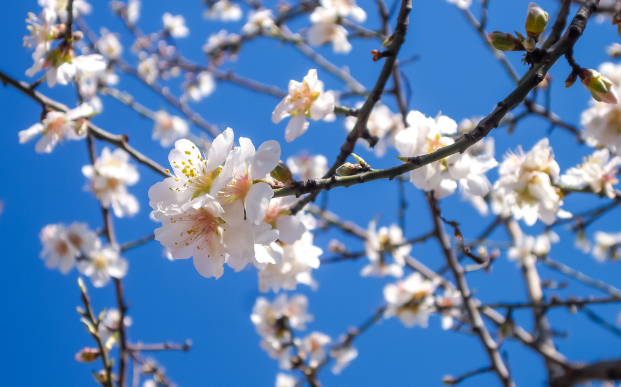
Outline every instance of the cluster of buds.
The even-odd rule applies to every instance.
[[[611,104],[616,104],[619,102],[617,93],[613,84],[609,79],[593,69],[583,69],[577,74],[580,78],[583,85],[590,91],[592,96],[596,101]],[[576,79],[576,75],[572,72],[566,81],[566,87],[570,86]]]
[[[549,18],[549,14],[536,4],[531,2],[529,5],[527,15],[525,26],[526,36],[525,36],[515,30],[517,37],[509,33],[497,31],[488,34],[488,41],[497,49],[501,51],[525,51],[530,52],[534,51],[540,36],[545,29]]]

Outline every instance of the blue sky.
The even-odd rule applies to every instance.
[[[80,168],[89,162],[85,142],[66,142],[49,154],[35,154],[33,143],[19,146],[17,132],[34,124],[41,113],[38,105],[11,88],[1,88],[0,95],[4,139],[0,144],[0,154],[5,165],[0,193],[5,208],[0,216],[0,250],[4,265],[0,275],[0,329],[3,333],[0,369],[5,385],[41,385],[52,386],[95,385],[89,371],[99,366],[77,363],[72,358],[79,349],[93,345],[74,309],[80,303],[76,269],[66,276],[46,269],[38,256],[41,248],[37,234],[48,223],[83,221],[95,229],[101,226],[100,210],[93,195],[83,189],[86,182]],[[235,273],[228,268],[219,280],[202,278],[189,261],[170,262],[161,256],[161,246],[156,242],[126,252],[130,271],[124,280],[129,313],[135,321],[128,334],[132,342],[194,341],[190,353],[163,353],[155,356],[178,386],[273,386],[278,365],[257,346],[260,339],[248,317],[258,293],[255,269]],[[418,55],[419,59],[403,68],[412,88],[410,108],[434,117],[440,111],[456,120],[485,115],[512,90],[513,83],[457,9],[443,0],[427,1],[414,0],[409,33],[400,58]],[[399,321],[389,320],[375,326],[355,342],[360,354],[338,377],[325,370],[319,377],[325,386],[439,386],[445,374],[457,375],[489,364],[482,347],[474,336],[441,331],[439,317],[432,317],[429,329],[406,329]],[[232,126],[237,136],[249,136],[256,145],[271,138],[282,143],[283,159],[302,150],[325,154],[332,163],[346,135],[342,117],[334,123],[312,122],[307,134],[292,143],[284,143],[284,123],[274,126],[269,117],[279,100],[220,82],[215,93],[192,107],[221,128]],[[313,273],[319,285],[317,292],[300,285],[299,292],[307,295],[315,320],[307,330],[325,332],[334,339],[365,320],[383,302],[382,289],[391,279],[360,278],[363,260],[326,265]],[[289,79],[301,79],[315,64],[292,48],[269,39],[260,39],[243,46],[237,61],[225,65],[239,74],[285,89]],[[364,227],[379,213],[381,226],[396,222],[398,206],[397,182],[382,181],[329,192],[329,210]],[[172,2],[144,1],[139,26],[146,32],[159,30],[162,13],[184,14],[191,37],[178,40],[179,50],[189,58],[204,64],[201,48],[209,34],[224,28],[236,33],[244,23],[222,23],[203,20],[200,0]],[[572,315],[562,308],[548,313],[554,328],[570,335],[556,340],[558,347],[571,360],[586,361],[619,356],[617,337],[590,323],[582,313]],[[504,127],[493,131],[498,156],[522,143],[526,150],[548,134],[562,170],[577,164],[590,150],[558,128],[549,134],[549,123],[537,118],[524,119],[510,136]],[[35,0],[5,2],[1,16],[3,44],[0,70],[26,81],[24,71],[31,66],[30,53],[22,47],[26,14],[40,10]],[[103,97],[105,111],[93,121],[110,132],[129,134],[130,144],[165,166],[169,150],[150,140],[152,123],[111,99]],[[526,295],[519,269],[502,254],[489,275],[479,272],[467,276],[471,287],[484,302],[526,300]],[[580,113],[589,105],[589,94],[579,85],[567,90],[562,87],[570,67],[562,60],[552,68],[552,109],[570,123],[578,125]],[[140,199],[141,211],[132,219],[114,219],[119,242],[126,242],[148,235],[157,226],[149,218],[147,191],[160,177],[140,166],[141,180],[129,190]],[[572,234],[560,229],[564,244],[554,246],[550,256],[614,286],[621,286],[618,263],[601,264],[573,248]],[[375,41],[354,40],[350,55],[334,55],[328,46],[317,50],[339,66],[349,66],[352,75],[370,89],[382,66],[371,61],[369,51],[379,47]],[[594,68],[606,60],[605,47],[620,40],[613,26],[591,22],[576,47],[576,58],[582,66]],[[543,385],[546,373],[538,356],[511,340],[503,344],[517,385]],[[522,30],[528,1],[490,1],[488,30]],[[445,217],[459,221],[466,237],[476,237],[493,219],[483,219],[456,195],[441,202]],[[422,235],[432,227],[422,193],[408,183],[406,237]],[[102,26],[122,34],[126,60],[137,62],[128,52],[132,41],[105,3],[98,2],[86,20],[95,31]],[[140,102],[153,110],[166,107],[165,101],[130,77],[121,76],[120,90],[129,90]],[[435,241],[415,246],[412,255],[434,269],[445,264]],[[565,208],[575,213],[602,204],[604,199],[572,194],[565,200]],[[44,84],[40,91],[71,106],[76,103],[73,86],[48,88]],[[331,238],[342,240],[352,252],[361,250],[360,243],[336,231],[317,235],[316,244],[324,249]],[[114,307],[114,289],[89,289],[96,309]],[[375,168],[397,165],[393,150],[381,160],[364,150],[357,151]],[[606,231],[619,231],[618,209],[603,217],[594,228]],[[358,2],[370,15],[364,27],[379,28],[374,0]],[[567,290],[546,291],[546,295],[598,294],[574,282]],[[495,375],[487,374],[463,382],[463,386],[497,385]],[[344,88],[339,80],[319,68],[319,76],[330,90]],[[610,321],[616,321],[618,306],[592,307]],[[539,4],[555,16],[559,1],[543,0]],[[514,315],[526,329],[532,329],[528,311]],[[508,56],[521,74],[525,71],[519,52]],[[541,278],[566,279],[542,267]],[[290,25],[293,30],[309,24],[305,16]],[[502,229],[491,235],[492,240],[508,240]],[[180,93],[178,80],[170,83],[172,93]],[[541,227],[524,228],[526,233],[537,234]],[[389,95],[383,100],[396,111],[394,102]],[[489,176],[493,182],[498,172],[492,171]],[[472,12],[479,14],[478,2]]]

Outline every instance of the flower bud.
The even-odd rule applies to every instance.
[[[577,79],[578,75],[575,73],[573,72],[569,74],[565,81],[565,88],[570,88],[574,84]]]
[[[536,41],[545,29],[545,28],[549,19],[549,14],[536,4],[531,2],[528,8],[527,17],[525,27],[526,32],[528,36],[534,38]]]
[[[615,88],[610,80],[596,71],[591,69],[582,69],[579,75],[584,86],[589,90],[596,101],[612,104],[617,104],[619,101]]]
[[[86,363],[90,363],[98,359],[100,355],[100,353],[99,349],[86,347],[79,351],[75,356],[75,360],[79,362]]]
[[[353,156],[357,163],[364,167],[368,166],[364,159],[363,159],[359,156],[353,153],[351,155]]]
[[[524,48],[522,44],[518,38],[509,33],[505,33],[500,31],[495,31],[488,34],[488,40],[492,45],[495,48],[501,51],[519,51]]]
[[[278,165],[270,172],[270,176],[283,184],[288,185],[295,181],[291,172],[285,163],[284,164],[281,160]]]
[[[531,52],[535,50],[536,46],[536,42],[531,36],[527,37],[522,41],[524,48],[527,52]]]
[[[367,172],[370,168],[367,166],[365,167],[358,164],[346,163],[345,163],[339,167],[336,171],[336,173],[340,176],[352,176],[360,173]]]

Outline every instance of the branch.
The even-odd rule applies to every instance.
[[[444,229],[443,222],[437,205],[437,201],[433,196],[433,192],[425,194],[430,208],[436,236],[447,262],[453,273],[458,290],[460,291],[463,299],[463,303],[470,319],[473,331],[477,334],[487,353],[496,374],[504,387],[514,387],[515,384],[510,375],[509,371],[505,365],[498,349],[498,345],[494,341],[488,331],[481,317],[478,307],[471,294],[465,278],[465,274],[448,242],[448,238]]]
[[[613,296],[617,297],[621,297],[621,290],[607,284],[600,280],[596,280],[582,273],[567,266],[560,262],[553,260],[547,256],[545,256],[540,258],[540,261],[549,267],[562,273],[572,278],[581,282],[586,285],[603,291]]]

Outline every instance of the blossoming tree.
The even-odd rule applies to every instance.
[[[542,6],[525,2],[518,20],[525,28],[508,25],[501,31],[486,32],[493,10],[508,6],[499,1],[449,0],[473,27],[480,41],[496,58],[516,84],[494,97],[499,101],[492,111],[478,111],[460,121],[436,111],[420,111],[411,104],[407,65],[417,59],[402,56],[402,48],[413,40],[408,24],[420,17],[412,0],[360,5],[353,0],[281,2],[270,9],[260,1],[206,0],[203,15],[209,22],[244,22],[237,34],[221,29],[206,36],[203,61],[194,61],[176,45],[191,32],[183,15],[162,14],[161,29],[144,33],[140,26],[141,0],[111,1],[111,10],[125,27],[115,33],[101,26],[98,34],[85,15],[104,11],[82,0],[39,0],[39,10],[28,15],[25,43],[32,53],[32,67],[23,70],[30,83],[0,71],[0,80],[38,103],[43,111],[31,114],[37,123],[10,136],[39,153],[66,152],[59,144],[82,141],[90,157],[80,169],[103,217],[100,223],[40,224],[43,265],[78,280],[82,303],[77,312],[92,341],[74,355],[78,362],[93,363],[95,382],[106,387],[174,385],[159,363],[144,356],[147,351],[189,350],[191,343],[142,344],[129,339],[128,331],[136,327],[127,311],[134,294],[124,292],[124,280],[141,274],[132,270],[126,252],[146,243],[159,244],[170,261],[191,260],[195,268],[184,273],[211,281],[243,271],[256,273],[256,287],[262,294],[247,313],[258,335],[259,347],[283,370],[274,376],[276,387],[320,386],[325,367],[346,380],[346,367],[361,354],[355,345],[362,335],[384,320],[398,319],[406,328],[423,329],[433,326],[477,337],[482,367],[457,376],[437,376],[448,386],[474,380],[477,375],[492,373],[500,386],[515,386],[519,376],[512,370],[505,343],[515,340],[540,360],[549,386],[560,387],[621,380],[621,359],[599,359],[585,363],[565,355],[558,345],[558,320],[548,317],[559,309],[585,313],[593,323],[621,336],[621,329],[591,309],[592,305],[621,303],[621,290],[571,266],[555,253],[556,246],[573,243],[572,254],[590,254],[604,265],[619,259],[621,237],[618,220],[612,233],[596,229],[602,216],[620,211],[621,191],[616,187],[621,158],[621,65],[610,62],[598,64],[581,55],[581,40],[596,17],[621,28],[621,1],[561,0]],[[300,289],[322,292],[317,276],[324,266],[352,260],[364,261],[358,271],[342,269],[371,283],[383,280],[382,304],[369,309],[369,318],[336,338],[317,330],[306,332],[314,307]],[[252,132],[210,124],[208,108],[200,112],[191,105],[217,97],[219,84],[230,83],[253,92],[257,98],[273,98],[273,111],[259,111],[273,123]],[[237,74],[231,64],[251,59],[256,67],[275,65],[260,58],[244,58],[244,47],[264,39],[290,45],[307,57],[306,68],[295,67],[296,79],[274,79],[268,83]],[[152,140],[161,146],[158,157],[149,158],[127,134],[98,127],[97,120],[108,111],[108,100],[117,100],[127,108],[124,114],[140,114],[153,122]],[[344,219],[326,197],[358,197],[383,179],[398,182],[398,196],[364,203],[379,215],[360,224]],[[552,111],[550,101],[552,73],[570,88],[580,78],[583,110],[578,124],[567,122]],[[474,287],[485,287],[502,259],[514,261],[526,291],[519,302],[512,293],[497,290],[496,298],[475,294]],[[319,49],[352,56],[357,42],[372,43],[372,52],[353,58],[377,69],[375,77],[360,83],[352,72],[317,53]],[[115,218],[149,217],[153,221],[144,238],[128,242],[114,231]],[[322,141],[323,154],[292,153],[286,143],[301,142],[323,124],[333,129]],[[166,107],[153,111],[126,90],[125,77],[130,77],[166,102]],[[517,144],[495,152],[497,135],[528,130],[534,146]],[[536,117],[567,133],[562,141],[529,128],[525,120]],[[566,146],[569,141],[591,154],[583,159],[557,160],[553,148]],[[111,286],[116,295],[107,309],[97,311],[88,295]],[[60,88],[71,88],[78,97],[61,102],[47,95]],[[477,220],[459,218],[465,215],[444,206],[457,198]],[[393,225],[379,217],[393,201],[400,211]],[[405,221],[420,223],[424,207],[431,227],[412,233]],[[581,210],[574,197],[597,198],[597,208]],[[432,241],[440,247],[423,260],[417,248]],[[254,108],[233,98],[227,101],[242,114]],[[621,44],[607,48],[611,58],[621,57]],[[148,191],[137,188],[143,172],[150,183]],[[490,239],[499,228],[506,230],[506,240]],[[131,50],[124,50],[120,36],[133,40]],[[339,81],[334,88],[323,83],[329,75]],[[541,267],[551,270],[552,280],[541,276]],[[477,236],[476,222],[490,224]],[[523,68],[515,68],[512,60],[522,57]],[[599,36],[602,46],[616,36]],[[418,208],[415,221],[406,208]],[[555,63],[570,65],[566,73]],[[570,287],[560,296],[553,290]],[[328,232],[328,243],[317,241]],[[528,319],[516,314],[527,309]],[[454,372],[448,363],[444,375]]]

